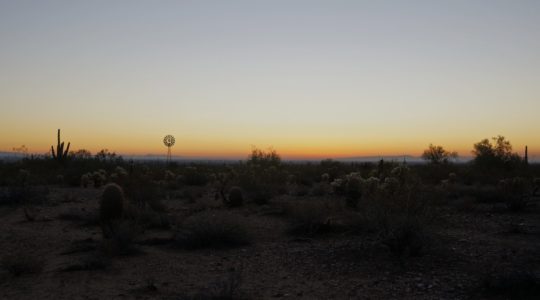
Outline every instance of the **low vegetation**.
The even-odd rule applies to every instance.
[[[474,160],[468,163],[456,163],[456,154],[431,144],[423,154],[426,164],[413,164],[384,160],[374,163],[348,163],[331,160],[297,163],[282,161],[276,151],[254,149],[245,161],[234,163],[172,163],[130,162],[106,149],[93,156],[86,150],[71,152],[61,158],[31,157],[18,161],[0,164],[0,207],[5,229],[0,235],[6,248],[1,250],[0,279],[10,281],[22,276],[63,276],[42,274],[46,263],[48,272],[78,276],[82,273],[114,271],[117,277],[140,286],[139,276],[143,273],[156,278],[146,291],[158,298],[223,299],[286,297],[322,298],[363,298],[357,294],[345,296],[340,291],[350,290],[361,281],[371,298],[479,298],[497,295],[512,299],[535,299],[539,297],[537,249],[540,245],[536,237],[540,227],[537,203],[540,197],[540,166],[519,158],[505,138],[499,137],[474,144]],[[487,270],[495,261],[505,265],[515,264],[528,267],[491,272],[488,277],[477,270]],[[42,254],[18,247],[13,241],[19,238],[31,241]],[[267,291],[280,282],[279,291]],[[238,264],[244,264],[243,272],[238,271]],[[122,286],[128,294],[133,288]]]

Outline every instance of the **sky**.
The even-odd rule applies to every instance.
[[[246,157],[254,146],[263,149],[272,147],[285,158],[315,158],[390,155],[418,155],[432,143],[469,156],[474,143],[500,134],[508,138],[519,153],[527,145],[532,156],[540,156],[540,1],[457,0],[453,1],[338,1],[296,0],[204,1],[50,1],[0,0],[0,152],[25,144],[31,153],[45,153],[56,140],[56,130],[61,127],[63,140],[71,142],[72,149],[88,149],[94,153],[103,148],[123,154],[166,154],[162,138],[169,133],[176,137],[173,155],[192,157]]]

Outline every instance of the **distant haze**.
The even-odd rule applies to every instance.
[[[270,145],[286,158],[342,158],[362,156],[407,155],[418,156],[431,142],[468,157],[475,142],[500,134],[508,138],[519,153],[528,145],[531,157],[540,156],[540,17],[540,1],[417,1],[319,1],[315,0],[231,1],[0,1],[0,151],[9,151],[24,144],[33,153],[45,153],[56,140],[56,130],[61,127],[63,140],[71,142],[73,150],[84,148],[94,152],[104,148],[126,155],[166,154],[161,138],[170,133],[177,138],[172,154],[187,157],[245,158],[253,146],[265,149]]]

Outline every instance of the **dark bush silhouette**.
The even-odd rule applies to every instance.
[[[492,138],[493,142],[492,144],[488,139],[484,139],[474,145],[474,149],[472,152],[475,157],[473,162],[477,166],[484,169],[512,169],[521,164],[521,157],[516,153],[512,152],[512,145],[506,138],[500,135]]]
[[[449,163],[451,159],[456,159],[458,155],[457,156],[457,152],[450,152],[446,150],[441,146],[436,146],[432,144],[430,144],[428,148],[429,149],[424,150],[424,151],[421,157],[425,160],[432,164],[445,164]]]

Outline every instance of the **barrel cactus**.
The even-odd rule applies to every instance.
[[[101,199],[99,209],[99,214],[102,225],[103,231],[105,236],[108,236],[108,231],[114,233],[113,223],[121,218],[123,213],[124,203],[124,193],[121,187],[116,184],[112,183],[105,186]]]
[[[235,186],[229,190],[229,193],[227,201],[225,204],[230,207],[237,207],[242,205],[243,203],[243,195],[242,191],[239,187]]]

